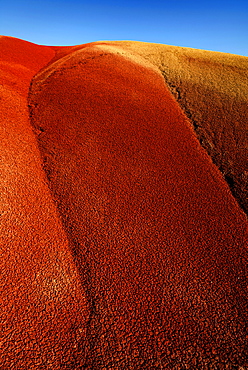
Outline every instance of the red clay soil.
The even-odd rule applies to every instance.
[[[1,104],[0,117],[1,121],[0,134],[0,234],[1,238],[0,283],[1,296],[0,321],[0,370],[57,369],[74,368],[75,357],[78,352],[78,338],[84,338],[88,314],[85,293],[71,254],[67,237],[64,231],[51,195],[43,169],[40,154],[35,136],[30,124],[27,97],[30,83],[33,76],[53,58],[55,53],[51,48],[38,46],[24,41],[6,37],[0,37],[0,75],[1,81],[0,94]]]
[[[65,56],[34,77],[29,97],[31,122],[35,129],[45,172],[71,248],[81,281],[89,306],[89,318],[85,313],[85,303],[78,298],[73,310],[68,302],[77,291],[78,284],[75,277],[75,290],[61,282],[55,285],[65,293],[65,313],[51,322],[58,336],[57,349],[64,338],[68,346],[58,351],[55,355],[72,361],[68,353],[76,346],[74,364],[53,362],[53,369],[247,369],[247,246],[248,226],[246,217],[238,206],[222,176],[200,145],[187,119],[166,86],[160,74],[121,55],[96,45],[92,45]],[[64,248],[64,256],[59,265],[61,270],[66,269],[71,262],[61,225],[52,215],[55,211],[52,201],[46,208],[40,206],[39,199],[43,196],[43,190],[32,187],[39,194],[30,201],[30,190],[22,186],[11,195],[26,206],[22,212],[29,220],[22,221],[27,233],[31,233],[37,226],[37,217],[44,218],[39,236],[47,241],[50,235],[62,238],[61,246],[55,243],[49,266],[45,261],[41,264],[39,251],[35,254],[44,277],[51,275],[58,264],[54,260],[54,254]],[[86,338],[79,334],[77,344],[64,336],[69,323],[82,321],[82,328],[87,318]],[[27,279],[28,271],[37,270],[37,261],[25,256],[27,262],[20,273],[22,279]],[[24,232],[11,226],[10,235],[14,242],[19,234],[25,237]],[[49,350],[43,356],[48,359],[37,369],[50,368]],[[12,247],[11,258],[21,259],[18,250]],[[54,310],[61,310],[60,303],[50,297]],[[15,326],[26,332],[25,324],[21,322]],[[82,306],[82,316],[75,310]],[[37,247],[29,243],[29,250]],[[25,360],[20,368],[27,368]],[[47,278],[49,287],[53,278]],[[35,213],[34,207],[39,208],[39,214]],[[51,314],[45,311],[44,319]],[[14,266],[9,266],[10,275]],[[25,180],[29,176],[20,174]],[[72,336],[75,330],[71,324]],[[29,315],[27,325],[31,324]],[[61,326],[62,317],[65,326]],[[32,337],[29,342],[32,349]]]
[[[161,75],[149,67],[122,56],[122,52],[106,48],[107,43],[90,44],[66,48],[46,47],[7,37],[0,37],[1,116],[0,139],[0,221],[1,253],[0,370],[114,369],[248,369],[247,336],[247,220],[234,199],[221,175],[197,140],[187,119],[168,90]]]

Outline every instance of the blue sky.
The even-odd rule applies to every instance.
[[[219,0],[213,1],[173,0],[169,1],[149,0],[129,0],[125,1],[119,0],[93,1],[34,0],[30,1],[0,0],[0,34],[19,38],[39,44],[48,45],[73,45],[102,40],[134,40],[197,48],[208,50],[220,51],[248,56],[248,0],[225,1]]]

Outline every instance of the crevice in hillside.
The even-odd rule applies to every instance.
[[[29,121],[36,139],[37,145],[40,155],[40,160],[47,186],[50,192],[52,201],[55,206],[57,217],[60,221],[68,243],[69,250],[73,259],[74,265],[79,275],[82,288],[82,290],[86,296],[87,301],[89,308],[89,316],[86,325],[86,334],[82,338],[78,338],[78,343],[75,351],[77,351],[73,356],[72,362],[69,363],[70,368],[80,368],[77,366],[82,366],[82,361],[91,358],[92,347],[92,343],[89,339],[88,333],[92,330],[90,328],[95,315],[96,309],[96,303],[94,299],[95,294],[92,291],[92,286],[91,282],[92,278],[90,270],[85,257],[79,256],[80,251],[79,244],[73,232],[74,227],[64,216],[52,187],[52,180],[51,182],[52,175],[48,158],[42,155],[41,148],[39,143],[41,135],[46,135],[46,130],[40,125],[34,125],[35,119],[35,111],[38,107],[38,103],[33,102],[33,87],[35,84],[36,77],[44,70],[51,65],[57,60],[56,56],[45,66],[38,71],[33,77],[30,83],[28,92],[27,103],[29,114]],[[87,363],[83,363],[83,368],[91,368]],[[84,260],[85,262],[83,267],[80,261]],[[87,242],[85,248],[87,252]],[[80,356],[77,355],[80,351]]]
[[[204,147],[206,139],[205,139],[202,134],[201,136],[198,130],[201,126],[200,122],[196,119],[195,120],[194,114],[187,105],[187,101],[183,98],[183,94],[179,86],[178,86],[170,81],[169,80],[166,72],[162,70],[161,69],[161,74],[163,75],[165,82],[169,89],[172,94],[183,110],[187,117],[190,121],[194,129],[201,144],[204,148],[204,149],[208,151],[206,147]]]
[[[79,350],[80,353],[79,360],[76,356],[74,361],[70,364],[73,368],[81,365],[82,359],[86,362],[83,364],[84,368],[99,368],[102,364],[101,356],[97,355],[92,357],[92,353],[95,353],[96,343],[100,338],[91,338],[92,330],[92,326],[100,331],[100,329],[94,325],[94,321],[96,321],[97,309],[97,294],[92,283],[93,277],[88,261],[87,256],[90,252],[90,241],[86,241],[83,249],[82,244],[77,239],[76,231],[77,226],[72,223],[66,212],[60,204],[52,185],[52,174],[49,157],[43,156],[42,153],[40,143],[41,136],[46,134],[46,130],[41,125],[37,125],[37,121],[35,118],[35,112],[38,107],[38,103],[34,101],[33,89],[35,85],[37,85],[35,80],[38,75],[57,60],[56,56],[43,68],[34,75],[30,83],[27,102],[29,113],[29,120],[35,136],[40,155],[42,167],[50,194],[56,209],[58,219],[60,220],[68,242],[69,249],[73,259],[75,266],[80,278],[82,288],[86,295],[86,297],[89,307],[89,316],[86,325],[86,335],[82,338],[78,338],[78,344],[77,351]],[[62,73],[65,68],[54,72],[56,73]],[[87,58],[88,60],[93,58]]]
[[[188,97],[185,87],[180,86],[180,80],[178,83],[172,82],[169,78],[168,73],[161,68],[160,70],[167,86],[174,97],[189,120],[201,145],[206,151],[212,161],[220,171],[232,194],[245,214],[248,216],[248,177],[244,168],[238,168],[233,165],[233,161],[224,148],[221,141],[224,138],[218,139],[216,138],[218,135],[210,130],[208,130],[205,123],[202,119],[202,112],[200,110],[193,109],[190,104],[190,97]],[[238,149],[239,145],[236,141],[235,145]]]

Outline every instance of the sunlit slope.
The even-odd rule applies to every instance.
[[[194,369],[221,368],[231,369],[237,366],[248,367],[246,347],[247,297],[247,222],[220,173],[198,142],[189,122],[168,90],[162,77],[150,64],[110,46],[94,44],[70,53],[69,49],[55,62],[36,75],[31,86],[29,100],[31,122],[35,129],[45,171],[67,234],[71,239],[80,274],[86,286],[91,312],[87,334],[89,349],[84,358],[86,369]]]
[[[4,370],[11,369],[59,369],[67,363],[74,364],[79,338],[85,338],[85,321],[87,317],[85,295],[69,249],[68,242],[47,184],[36,139],[30,124],[27,97],[30,83],[33,76],[53,58],[55,53],[51,48],[38,46],[21,40],[7,37],[0,37],[0,77],[1,81],[0,94],[0,202],[0,289],[1,293],[0,326],[0,368]]]
[[[164,45],[138,42],[113,42],[132,53],[141,55],[159,68],[163,75],[171,91],[186,114],[190,118],[201,144],[207,151],[224,176],[241,207],[248,213],[248,83],[248,58],[236,55]]]

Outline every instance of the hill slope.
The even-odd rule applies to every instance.
[[[175,47],[121,42],[101,42],[66,48],[40,47],[17,40],[2,38],[10,47],[21,51],[27,44],[30,50],[21,62],[21,68],[30,68],[28,56],[34,58],[37,67],[26,79],[25,86],[29,85],[33,76],[28,99],[26,90],[17,120],[25,131],[25,136],[15,135],[12,110],[5,113],[8,135],[16,146],[7,141],[0,149],[8,156],[18,158],[15,167],[3,162],[6,174],[16,179],[7,186],[1,181],[6,192],[6,217],[1,224],[10,231],[3,244],[3,258],[10,288],[5,292],[19,316],[19,321],[7,317],[7,328],[11,328],[14,343],[23,341],[23,331],[30,335],[22,344],[14,348],[6,330],[3,354],[5,367],[29,369],[112,369],[194,369],[247,367],[246,329],[247,311],[247,219],[235,200],[221,174],[197,140],[191,124],[169,91],[158,68],[157,54],[166,61],[165,48],[177,55]],[[175,88],[186,89],[186,70],[181,65],[183,77]],[[166,76],[177,76],[175,65],[169,64]],[[16,273],[16,260],[21,262],[22,269]],[[32,297],[32,304],[25,303],[23,296]],[[202,52],[211,62],[212,52]],[[27,106],[29,105],[30,123],[26,115]],[[16,68],[14,57],[10,61],[12,68]],[[193,105],[194,88],[189,95]],[[18,88],[13,87],[13,94],[18,94]],[[214,84],[217,76],[210,74]],[[196,67],[195,79],[200,78]],[[5,110],[11,106],[6,100]],[[14,222],[20,213],[20,222]],[[14,95],[13,107],[18,100]],[[201,60],[188,50],[192,57]],[[17,287],[13,294],[13,284]]]
[[[38,46],[21,40],[2,37],[0,41],[1,59],[0,71],[2,83],[1,87],[0,168],[0,189],[1,197],[0,204],[1,268],[0,283],[1,287],[0,336],[1,347],[0,354],[0,369],[49,369],[62,368],[66,362],[72,364],[77,350],[77,337],[85,335],[85,325],[88,315],[85,293],[71,254],[67,237],[64,231],[46,180],[36,139],[30,124],[27,99],[29,87],[32,77],[53,58],[55,53],[51,48]]]
[[[235,197],[244,211],[248,214],[248,85],[248,58],[242,56],[173,46],[134,42],[115,42],[115,44],[136,55],[140,55],[157,66],[163,75],[170,90],[190,120],[201,144],[206,150],[223,175]]]

